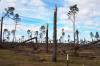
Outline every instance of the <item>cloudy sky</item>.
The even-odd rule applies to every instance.
[[[88,40],[90,40],[90,32],[93,32],[95,35],[95,32],[99,32],[100,34],[100,7],[99,9],[100,5],[100,0],[0,0],[0,19],[3,13],[4,13],[4,9],[11,6],[15,7],[15,13],[18,13],[19,14],[21,19],[18,24],[17,27],[17,33],[16,31],[17,38],[21,37],[22,35],[26,36],[27,39],[27,30],[30,29],[33,33],[34,36],[34,31],[39,30],[40,26],[42,25],[46,25],[47,22],[49,25],[49,36],[52,40],[53,32],[53,16],[55,5],[55,3],[57,3],[58,9],[58,21],[57,25],[58,33],[58,39],[61,35],[61,32],[63,27],[66,34],[65,38],[63,38],[67,40],[67,36],[68,34],[71,35],[71,39],[74,40],[72,39],[73,37],[73,27],[72,23],[68,18],[67,13],[69,10],[69,6],[76,4],[78,5],[79,11],[77,14],[76,19],[76,29],[78,29],[80,33],[79,36],[80,34],[80,39],[83,39],[84,37]],[[4,20],[4,24],[3,28],[6,28],[11,31],[12,30],[14,29],[14,23],[15,25],[14,21],[8,18],[5,18]]]

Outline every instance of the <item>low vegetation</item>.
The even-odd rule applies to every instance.
[[[0,66],[41,66],[39,65],[44,66],[66,66],[67,64],[66,58],[66,54],[65,53],[64,55],[63,51],[59,51],[62,52],[63,54],[62,54],[58,52],[57,57],[57,61],[56,63],[52,62],[52,54],[50,52],[46,53],[41,50],[39,52],[39,49],[35,50],[33,48],[25,47],[27,46],[22,46],[22,47],[10,49],[9,50],[7,49],[0,49]],[[80,54],[78,55],[80,56],[76,57],[72,55],[71,54],[73,53],[70,53],[69,62],[69,66],[99,66],[100,64],[100,58],[98,55],[97,57],[97,53],[95,56],[95,52],[96,50],[98,53],[98,49],[93,49],[95,50],[89,49],[86,50],[82,48],[78,53]],[[69,50],[70,52],[71,52],[71,50]]]

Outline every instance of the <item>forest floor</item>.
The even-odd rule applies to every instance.
[[[31,48],[21,48],[19,49],[0,49],[0,66],[67,66],[66,55],[58,54],[57,57],[57,62],[55,63],[56,62],[52,62],[52,53],[39,52],[38,50],[36,51],[35,51]],[[100,66],[100,58],[98,55],[96,58],[92,57],[79,57],[69,56],[69,66]],[[85,50],[84,50],[85,52],[87,51]]]

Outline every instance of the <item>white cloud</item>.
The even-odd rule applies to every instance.
[[[73,28],[72,30],[72,28],[73,26],[71,21],[69,20],[68,19],[67,13],[69,9],[69,5],[70,6],[74,4],[78,4],[79,11],[76,18],[76,24],[81,31],[81,28],[88,27],[86,28],[95,29],[95,28],[100,29],[96,27],[100,25],[99,21],[96,22],[94,17],[96,17],[100,16],[100,8],[99,10],[100,3],[99,5],[100,1],[100,0],[64,0],[64,4],[63,6],[58,8],[58,22],[59,24],[63,24],[64,25],[63,29],[64,28],[66,32],[72,33]],[[13,6],[17,9],[14,11],[18,13],[22,16],[25,16],[37,19],[40,19],[46,21],[43,23],[47,22],[51,23],[54,21],[50,19],[54,18],[53,17],[53,11],[55,10],[52,10],[46,7],[46,4],[42,1],[44,0],[3,0],[0,2],[0,6],[3,8],[0,8],[0,14],[4,9],[5,8],[9,6]],[[25,26],[28,25],[23,23],[17,27],[19,28],[18,31],[24,30],[25,32],[27,29],[31,29],[31,30],[35,31],[37,31],[32,29],[38,29],[40,28],[38,27],[33,24],[30,26]],[[12,30],[14,26],[10,26],[9,29],[10,30]],[[80,26],[81,25],[83,26]]]
[[[67,27],[73,27],[72,23],[69,19],[68,21],[68,16],[66,15],[69,10],[69,6],[71,6],[75,4],[77,4],[79,9],[79,12],[77,13],[76,22],[76,29],[77,27],[80,31],[81,32],[83,32],[81,36],[83,36],[84,35],[84,32],[87,33],[88,35],[87,31],[88,32],[92,31],[90,30],[94,31],[98,31],[99,29],[99,24],[100,26],[99,20],[96,20],[94,19],[100,16],[100,9],[99,8],[100,4],[100,0],[64,0],[64,4],[63,7],[58,8],[59,11],[58,12],[59,23],[66,25]],[[69,28],[69,30],[73,30],[70,28]],[[82,31],[84,30],[82,29],[86,30],[84,31]],[[88,36],[87,38],[89,38]]]
[[[41,1],[43,0],[22,0],[19,4],[19,1],[16,2],[16,12],[18,12],[19,13],[20,11],[20,15],[25,16],[27,16],[33,18],[40,19],[44,20],[48,20],[51,14],[47,14],[50,13],[49,9],[45,7],[45,3],[43,2]],[[24,1],[24,5],[23,3]],[[28,2],[28,3],[27,4],[27,2]],[[47,19],[45,19],[45,18],[46,18]]]
[[[18,14],[19,12],[21,16],[27,16],[33,18],[41,19],[44,20],[48,20],[49,18],[52,14],[51,15],[50,10],[49,9],[44,6],[46,6],[44,2],[41,0],[3,0],[0,2],[0,6],[2,6],[2,8],[0,8],[0,10],[4,11],[4,9],[11,6],[15,7],[15,10]],[[50,14],[48,14],[49,12]],[[44,19],[45,18],[47,19]]]
[[[4,11],[4,9],[11,6],[15,7],[15,11],[17,14],[18,12],[20,16],[26,16],[31,18],[44,20],[47,21],[49,20],[51,16],[49,16],[53,14],[47,14],[50,13],[49,9],[45,7],[45,3],[41,0],[3,0],[0,2],[0,6],[3,8],[0,8],[0,13]],[[39,25],[38,27],[33,24],[32,24],[18,23],[21,25],[17,25],[17,30],[20,34],[21,31],[27,32],[26,31],[29,29],[34,32],[34,31],[39,30]],[[2,26],[5,28],[6,28],[11,31],[12,30],[13,30],[15,26],[14,27],[14,22],[11,20],[7,21],[9,20],[5,20],[4,23],[7,24]]]

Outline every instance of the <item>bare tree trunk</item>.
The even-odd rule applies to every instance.
[[[77,44],[79,44],[79,35],[77,35]]]
[[[36,38],[36,43],[38,43],[37,36]]]
[[[73,17],[74,18],[73,25],[73,29],[74,41],[74,45],[75,43],[75,13]]]
[[[15,29],[14,38],[14,42],[16,42],[16,32],[17,20],[15,23]]]
[[[3,33],[3,42],[4,40],[4,31]]]
[[[55,62],[57,61],[57,5],[56,8],[54,12],[54,28],[53,41],[54,46],[53,51],[53,56],[52,61]]]
[[[92,37],[92,41],[93,43],[93,39]]]
[[[46,51],[48,54],[48,25],[47,23],[46,35]]]
[[[3,28],[3,16],[1,19],[1,31],[0,38],[0,42],[2,42],[2,34],[3,30],[2,32]]]
[[[15,40],[15,33],[13,34],[13,38],[12,42],[16,41]]]
[[[79,37],[77,33],[77,44],[75,46],[75,56],[78,56],[79,44]]]

